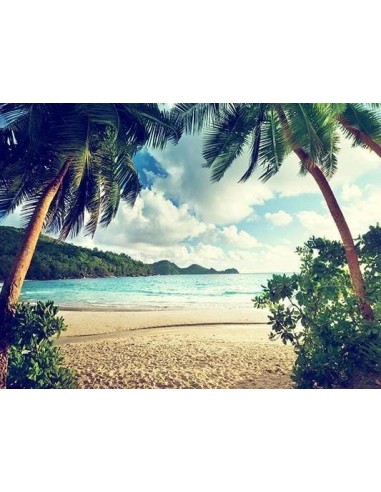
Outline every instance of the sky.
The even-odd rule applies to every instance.
[[[241,273],[264,272],[297,272],[299,263],[294,249],[313,235],[338,240],[337,231],[318,188],[311,176],[299,176],[298,157],[291,156],[285,161],[279,173],[265,184],[260,182],[256,174],[244,184],[238,182],[248,164],[248,153],[244,154],[235,161],[219,183],[211,183],[208,169],[202,167],[202,136],[183,136],[177,146],[169,145],[163,150],[145,149],[135,156],[134,160],[143,188],[134,207],[122,204],[113,222],[105,229],[99,229],[93,238],[81,235],[67,241],[81,246],[125,253],[135,259],[150,263],[167,258],[183,268],[193,263],[214,269],[237,268]],[[352,147],[348,140],[342,139],[338,160],[338,170],[331,180],[331,185],[341,206],[354,237],[366,232],[369,226],[381,221],[381,158],[366,150]],[[17,213],[0,221],[0,225],[20,225]]]

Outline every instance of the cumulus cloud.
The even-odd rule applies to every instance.
[[[247,249],[254,248],[260,246],[259,241],[254,237],[245,231],[239,231],[236,226],[232,225],[233,226],[225,227],[218,233],[218,239],[228,245],[236,246],[243,249]]]
[[[200,241],[208,243],[218,243],[230,247],[238,247],[244,249],[248,249],[258,247],[261,243],[253,236],[247,232],[239,229],[234,225],[222,227],[218,227],[210,224],[206,232],[202,233],[198,238]]]
[[[261,205],[274,196],[267,186],[254,180],[246,183],[238,183],[247,165],[247,156],[237,159],[220,182],[216,183],[210,183],[210,171],[202,166],[203,159],[201,151],[202,141],[200,137],[194,137],[184,136],[176,147],[168,147],[163,151],[149,150],[168,174],[168,178],[157,178],[155,185],[158,190],[162,191],[166,196],[179,202],[186,202],[195,212],[202,221],[219,225],[228,225],[237,223],[255,214],[255,205]]]
[[[353,236],[355,237],[366,232],[369,226],[381,221],[381,186],[369,185],[365,185],[363,192],[355,187],[349,187],[344,186],[341,193],[342,197],[347,197],[348,201],[350,196],[350,202],[343,205],[342,210]],[[339,234],[331,216],[328,212],[322,214],[314,211],[300,211],[297,215],[300,222],[310,233],[323,236],[332,239],[339,239]]]
[[[352,184],[353,185],[348,184],[345,184],[342,189],[341,192],[341,196],[344,201],[350,201],[355,200],[361,197],[362,196],[362,192],[358,185]]]
[[[277,226],[285,226],[291,223],[293,220],[292,216],[284,211],[282,210],[277,211],[279,212],[271,213],[267,213],[265,214],[265,218],[273,224]]]
[[[263,244],[261,248],[259,249],[249,251],[237,250],[231,250],[227,255],[229,259],[238,269],[242,273],[246,273],[255,272],[259,273],[278,272],[286,272],[297,271],[299,267],[299,262],[298,257],[295,253],[295,248],[285,244],[275,245]]]
[[[153,189],[144,189],[133,208],[122,204],[115,219],[106,230],[99,229],[95,236],[95,241],[100,244],[109,244],[119,246],[144,243],[160,246],[171,245],[175,242],[196,237],[208,229],[208,225],[202,222],[192,215],[188,205],[182,204],[177,207],[161,193]]]
[[[308,231],[308,235],[316,235],[332,239],[338,239],[339,237],[337,229],[330,215],[326,214],[321,214],[311,210],[312,211],[302,211],[296,214],[302,226]]]
[[[139,260],[150,263],[163,259],[167,259],[174,262],[181,267],[186,267],[194,263],[200,264],[205,267],[221,270],[234,267],[241,273],[285,271],[294,271],[298,269],[298,260],[293,247],[286,245],[263,245],[259,248],[249,250],[235,247],[228,249],[205,243],[199,243],[195,246],[180,244],[176,244],[172,246],[162,247],[147,245],[143,248],[139,249],[135,246],[128,249],[124,248],[124,252]]]

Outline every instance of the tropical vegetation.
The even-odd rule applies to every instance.
[[[345,252],[341,243],[313,237],[297,250],[301,261],[300,273],[291,275],[274,275],[267,283],[262,294],[254,299],[254,306],[258,308],[265,307],[270,310],[269,321],[272,331],[270,337],[273,341],[279,338],[286,344],[290,343],[294,348],[296,356],[292,377],[297,388],[381,387],[381,228],[377,224],[361,237],[356,245],[364,275],[368,298],[372,304],[375,315],[373,320],[364,320],[352,288],[345,260]]]
[[[54,345],[52,337],[58,337],[66,328],[63,318],[57,316],[58,308],[51,302],[44,303],[39,302],[34,306],[24,303],[18,303],[15,315],[12,319],[12,325],[9,356],[9,363],[7,379],[7,387],[17,389],[67,389],[76,387],[74,372],[66,367],[63,357],[58,347]]]
[[[32,280],[43,280],[92,277],[125,276],[144,276],[153,274],[150,266],[135,260],[123,253],[119,254],[113,252],[81,247],[57,241],[45,235],[41,235],[38,242],[35,253],[26,277]],[[14,261],[14,255],[22,240],[23,231],[12,227],[0,227],[0,280],[4,280],[8,276]]]

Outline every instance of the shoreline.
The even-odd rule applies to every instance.
[[[266,310],[250,308],[209,308],[149,310],[126,310],[102,309],[88,310],[78,309],[64,310],[61,306],[58,315],[63,317],[68,327],[66,331],[62,333],[61,338],[105,334],[122,333],[127,331],[152,328],[201,326],[212,325],[216,326],[239,325],[267,325],[268,319]]]

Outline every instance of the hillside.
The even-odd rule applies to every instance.
[[[31,266],[28,272],[27,279],[36,280],[61,279],[91,277],[168,275],[197,274],[238,273],[236,269],[229,269],[221,272],[194,264],[186,268],[180,268],[175,264],[166,260],[160,261],[150,265],[133,259],[127,255],[100,251],[96,248],[92,249],[76,246],[62,242],[58,242],[51,238],[41,235]],[[10,269],[21,240],[22,230],[12,227],[0,226],[0,280],[4,280]]]
[[[143,276],[152,275],[151,267],[124,254],[119,254],[80,247],[65,243],[60,243],[46,236],[41,236],[38,243],[37,249],[27,276],[28,279],[38,279],[42,280],[51,279],[117,276]],[[0,280],[4,279],[9,271],[21,239],[22,230],[11,227],[1,226],[0,231]]]
[[[188,267],[184,268],[179,268],[176,264],[166,260],[161,261],[157,262],[150,265],[154,274],[163,275],[173,275],[196,274],[238,274],[239,272],[233,268],[222,271],[218,271],[212,268],[208,269],[196,264],[193,264]]]

